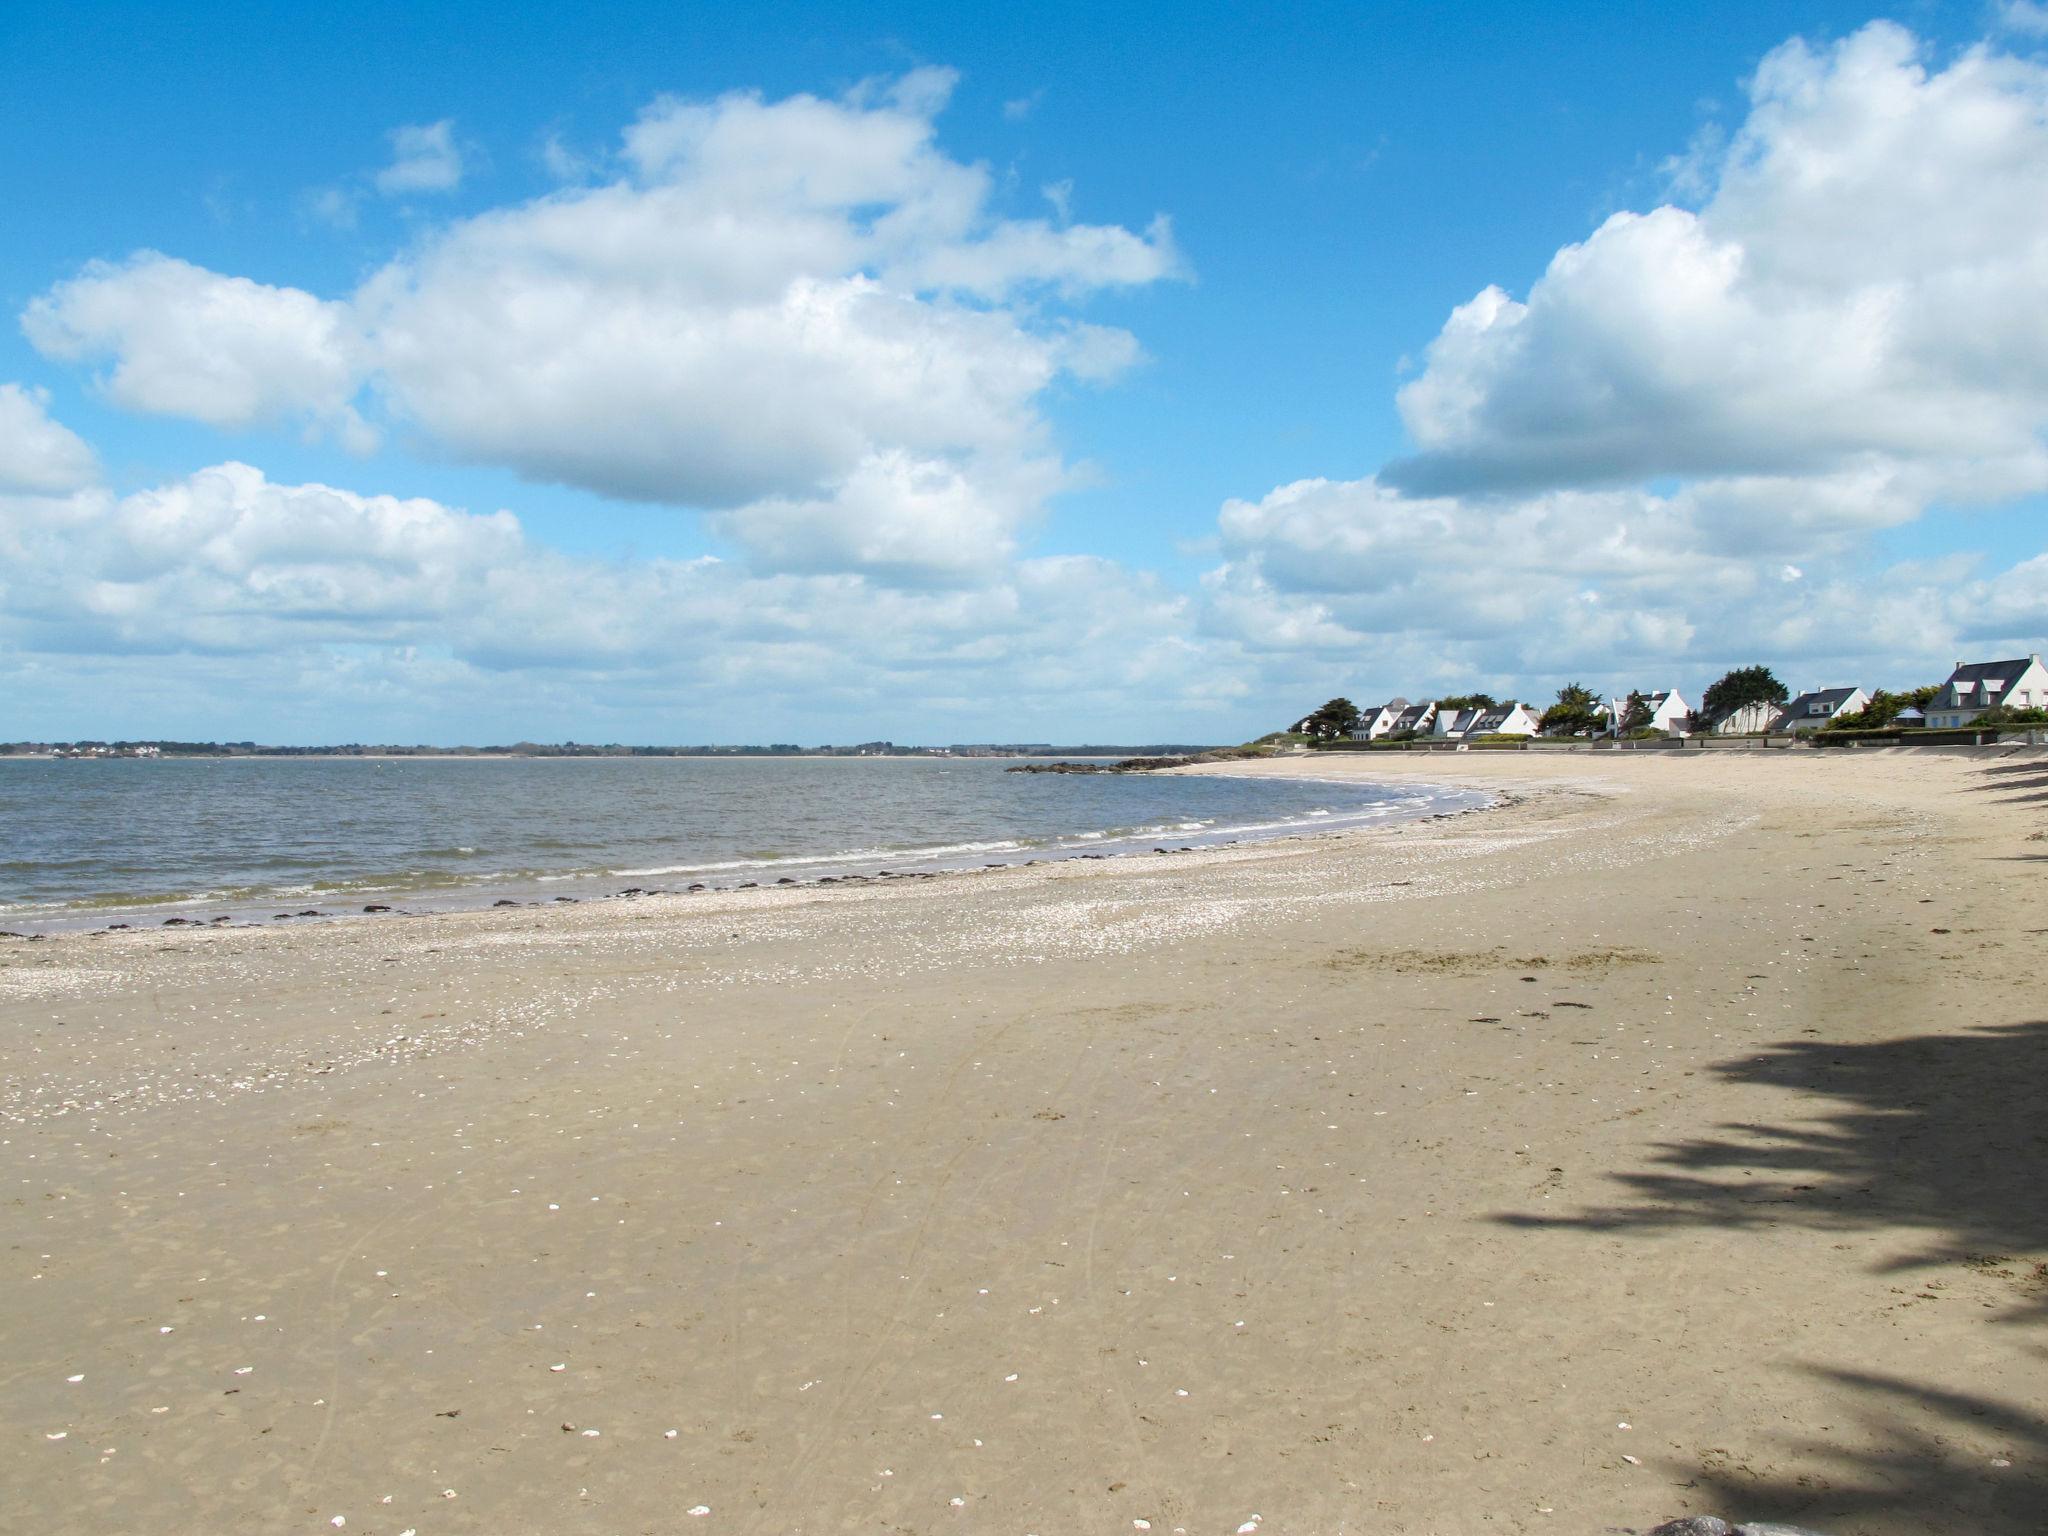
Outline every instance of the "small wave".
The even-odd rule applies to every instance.
[[[879,860],[910,862],[982,853],[1018,852],[1032,845],[1022,840],[1006,839],[911,847],[875,847],[817,853],[788,853],[741,859],[583,872],[586,879],[593,874],[609,878],[647,878],[672,875],[717,873],[775,867],[825,867]],[[574,874],[552,878],[578,878]]]
[[[1137,822],[925,844],[887,842],[905,821],[859,829],[842,823],[835,834],[850,846],[823,850],[777,848],[777,840],[835,836],[829,821],[809,815],[778,825],[771,815],[756,823],[755,846],[704,847],[702,858],[689,859],[686,839],[646,828],[651,847],[629,848],[620,822],[607,837],[576,840],[576,827],[555,827],[549,836],[529,836],[524,825],[503,836],[487,829],[490,852],[465,843],[372,851],[357,845],[374,839],[353,816],[311,829],[283,851],[237,853],[231,869],[193,869],[192,848],[180,844],[161,866],[128,856],[99,861],[65,858],[0,861],[0,877],[25,871],[32,879],[0,879],[14,888],[0,902],[9,919],[72,916],[72,922],[122,908],[150,912],[340,904],[346,899],[402,902],[416,894],[428,905],[469,899],[457,893],[626,879],[647,883],[699,878],[724,885],[759,878],[762,870],[808,878],[860,868],[912,869],[1018,861],[1042,853],[1147,851],[1158,842],[1211,844],[1272,836],[1311,835],[1466,808],[1487,797],[1456,791],[1357,785],[1332,778],[1265,802],[1219,804],[1212,792],[1189,800],[1129,787]],[[381,856],[400,868],[363,869]],[[85,894],[47,899],[68,886]],[[1097,795],[1076,804],[1116,804]],[[342,867],[321,871],[323,858]]]

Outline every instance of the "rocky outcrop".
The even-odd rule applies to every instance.
[[[1156,757],[1136,757],[1109,764],[1079,763],[1066,761],[1038,762],[1012,765],[1004,771],[1015,773],[1083,774],[1139,772],[1265,757],[1273,754],[1262,748],[1239,747],[1218,749],[1189,755]]]
[[[1695,1516],[1670,1521],[1655,1527],[1647,1536],[1823,1536],[1806,1528],[1770,1522],[1752,1522],[1734,1525],[1714,1516]]]

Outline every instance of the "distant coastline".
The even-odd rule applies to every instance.
[[[747,744],[649,745],[520,742],[508,745],[344,744],[297,746],[248,742],[196,742],[136,739],[0,742],[0,758],[87,760],[172,758],[186,759],[397,758],[453,760],[479,759],[687,757],[900,757],[925,758],[1152,757],[1190,755],[1215,749],[1212,743],[1095,744],[1063,745],[1047,743],[959,743],[948,745],[903,745],[881,740],[848,745]]]

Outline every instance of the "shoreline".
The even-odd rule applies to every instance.
[[[259,751],[224,753],[177,753],[147,758],[124,755],[65,757],[56,753],[0,752],[0,763],[10,761],[102,763],[107,762],[358,761],[399,763],[411,761],[592,762],[713,759],[723,761],[779,760],[796,759],[819,761],[1044,761],[1063,757],[1084,761],[1113,761],[1118,754],[1063,753],[1031,754],[975,753],[911,750],[872,753],[825,751],[786,752],[693,750],[608,753],[430,752]]]
[[[991,832],[991,840],[940,847],[835,851],[812,856],[793,854],[645,869],[530,871],[444,880],[428,886],[366,875],[343,888],[302,883],[257,890],[233,889],[143,897],[124,895],[69,902],[0,906],[0,939],[177,928],[258,928],[289,920],[292,926],[364,917],[419,917],[511,907],[526,909],[762,888],[800,889],[979,872],[986,870],[1201,850],[1365,829],[1488,809],[1488,801],[1470,802],[1465,788],[1415,782],[1416,793],[1444,801],[1412,805],[1377,804],[1273,822],[1256,819],[1228,825],[1069,832],[1039,843]],[[1338,774],[1308,779],[1340,789],[1358,787],[1362,776]],[[664,885],[617,887],[632,879],[660,879]]]
[[[292,928],[151,931],[0,943],[0,1128],[16,1198],[1,1209],[16,1299],[1,1322],[0,1469],[21,1520],[51,1534],[128,1528],[459,1532],[1128,1530],[1453,1533],[1639,1529],[1687,1512],[1788,1520],[1845,1536],[2032,1532],[2048,1486],[2048,1193],[2037,1174],[2048,1026],[2026,1002],[2047,916],[2038,812],[2048,758],[1618,759],[1416,764],[1412,781],[1470,782],[1514,798],[1485,814],[1156,858],[1074,861],[862,886],[783,888]]]

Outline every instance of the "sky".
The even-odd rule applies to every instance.
[[[1278,728],[1328,698],[1677,688],[1689,698],[1728,668],[1765,662],[1792,688],[1936,682],[1956,660],[2048,649],[2048,5],[1729,4],[1671,16],[1623,5],[951,6],[147,6],[16,0],[0,22],[0,737],[370,741],[1230,741]]]

